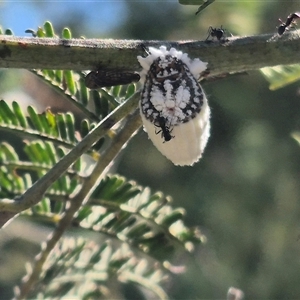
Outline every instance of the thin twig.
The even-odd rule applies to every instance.
[[[70,225],[76,212],[77,212],[83,202],[96,186],[97,182],[101,179],[106,169],[120,151],[124,145],[129,140],[132,135],[141,125],[141,120],[137,109],[134,114],[128,117],[124,127],[113,140],[110,146],[101,157],[90,176],[85,180],[81,189],[78,194],[71,199],[69,207],[60,221],[57,227],[47,240],[46,245],[42,249],[40,254],[36,257],[36,261],[32,271],[29,275],[27,275],[15,299],[25,299],[38,280],[45,262],[50,253],[65,231]]]
[[[8,214],[11,218],[12,214],[16,214],[31,207],[39,202],[46,191],[70,166],[73,163],[97,141],[115,124],[131,112],[136,109],[139,99],[141,93],[137,92],[129,99],[124,103],[119,106],[96,126],[91,132],[57,163],[54,167],[35,183],[21,196],[15,199],[13,203],[9,201],[4,202],[0,201],[0,207],[4,210],[0,212],[0,226],[3,226],[7,221],[4,214]]]

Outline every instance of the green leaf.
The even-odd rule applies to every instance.
[[[7,105],[5,101],[4,100],[0,100],[0,119],[2,123],[6,123],[7,125],[11,125],[12,123],[9,117],[6,112],[6,109]]]
[[[58,146],[57,151],[58,159],[60,159],[64,157],[65,155],[65,150],[63,148],[59,147]]]
[[[45,213],[47,213],[51,211],[51,204],[49,200],[50,199],[44,198],[43,198],[40,203],[41,208],[41,212],[42,211]]]
[[[75,135],[75,120],[73,114],[67,112],[66,117],[67,132],[68,140],[69,140],[74,143],[76,142]]]
[[[110,91],[111,91],[111,93],[115,98],[118,97],[119,97],[121,89],[122,86],[120,85],[116,85],[118,86],[113,86]]]
[[[56,117],[56,124],[57,124],[60,135],[63,140],[67,140],[68,136],[67,132],[66,119],[64,114],[57,114]]]
[[[273,67],[267,67],[260,69],[265,78],[269,81],[270,85],[270,87],[269,85],[270,90],[275,90],[300,80],[300,65],[298,64],[294,64],[292,65],[281,65]]]
[[[140,193],[140,187],[136,186],[135,182],[126,182],[124,177],[118,176],[108,176],[102,180],[93,193],[91,197],[97,199],[103,199],[106,201],[112,201],[118,203],[123,203],[127,201],[135,196]]]
[[[56,36],[54,30],[54,29],[51,22],[47,21],[44,23],[45,37],[54,37]]]
[[[64,74],[62,70],[58,70],[54,71],[54,79],[55,79],[57,83],[62,84],[63,82],[63,78]]]
[[[44,38],[42,37],[46,37],[45,31],[42,29],[44,28],[38,27],[38,29],[36,33],[37,35],[37,37]]]
[[[12,102],[12,110],[5,101],[0,100],[0,129],[4,130],[10,134],[14,133],[24,138],[30,139],[35,138],[45,141],[53,142],[67,148],[71,148],[80,140],[92,129],[94,125],[91,125],[88,120],[84,121],[85,126],[81,126],[83,133],[80,129],[77,133],[74,115],[70,113],[62,114],[63,113],[53,114],[48,108],[44,113],[40,114],[31,106],[27,107],[28,115],[26,118],[17,102]],[[88,153],[94,156],[96,151],[99,151],[103,144],[103,140],[98,143]]]
[[[45,115],[48,122],[48,124],[47,124],[49,129],[48,132],[52,135],[56,137],[59,136],[58,128],[57,126],[55,113],[54,115],[49,108],[45,111]]]
[[[7,162],[10,161],[16,161],[18,160],[18,156],[13,147],[9,144],[5,142],[2,142],[0,145],[0,155],[1,161]]]
[[[43,133],[48,134],[46,135],[50,135],[52,133],[52,129],[49,125],[48,119],[45,113],[41,114],[38,115],[38,116],[41,123],[43,129]]]
[[[89,102],[89,98],[90,98],[88,90],[86,86],[85,87],[84,79],[81,77],[79,81],[79,86],[80,84],[79,91],[79,98],[81,103],[86,107]]]
[[[2,170],[2,174],[3,180],[0,180],[0,191],[2,191],[1,196],[6,197],[14,197],[19,195],[25,191],[32,183],[32,182],[41,177],[56,163],[66,154],[66,150],[60,147],[55,147],[53,143],[49,142],[44,142],[39,140],[26,141],[23,151],[26,155],[27,161],[21,161],[17,153],[13,147],[7,143],[0,143],[0,161],[3,167]],[[69,170],[54,183],[47,193],[47,196],[51,199],[60,200],[64,202],[66,200],[65,195],[69,195],[82,184],[82,179],[79,174],[82,176],[86,175],[85,170],[81,169],[82,164],[80,158]],[[61,199],[57,198],[57,195],[60,195]],[[21,170],[21,175],[19,175],[19,170]]]
[[[82,207],[77,214],[76,221],[79,222],[80,222],[89,216],[92,212],[92,211],[91,207],[87,206],[83,207]]]
[[[107,298],[107,293],[110,288],[110,281],[115,280],[113,294],[121,292],[124,282],[130,282],[134,284],[141,285],[146,289],[156,294],[157,299],[168,299],[161,286],[166,276],[162,270],[157,265],[148,263],[144,259],[137,256],[124,243],[115,249],[109,241],[103,243],[99,246],[93,242],[81,239],[63,238],[56,246],[54,250],[50,253],[42,271],[44,275],[40,277],[29,297],[36,298],[38,294],[42,294],[44,298],[86,299],[92,295],[92,299]],[[101,291],[106,291],[104,295]],[[94,288],[99,286],[103,288]]]
[[[53,213],[62,214],[64,212],[65,208],[65,203],[61,201],[56,201],[54,205],[53,212]]]
[[[102,97],[101,98],[105,99],[107,104],[107,107],[109,102],[113,107],[114,108],[116,107],[118,103],[116,98],[110,94],[103,88],[104,89],[100,89],[99,91]]]
[[[101,98],[100,93],[94,90],[92,92],[92,98],[94,103],[95,109],[95,111],[96,115],[100,117],[100,116],[105,117],[108,113],[108,102],[106,98]]]
[[[45,150],[49,159],[49,164],[51,165],[53,165],[57,162],[58,158],[57,160],[57,155],[55,153],[55,148],[53,144],[54,143],[46,142],[44,143],[45,147]]]
[[[38,130],[39,132],[43,133],[43,129],[42,122],[38,115],[37,111],[31,106],[28,106],[27,111],[30,117],[30,123],[32,124],[32,128]]]
[[[82,163],[81,159],[79,159],[72,165],[72,169],[76,172],[80,172],[82,167],[82,165],[81,161]]]
[[[0,100],[0,110],[2,118],[3,119],[4,119],[6,123],[9,123],[15,126],[18,126],[18,120],[15,115],[14,113],[8,105],[4,100]]]
[[[84,121],[83,119],[80,125],[80,127],[81,125],[80,130],[82,137],[84,137],[88,134],[91,129],[90,124],[87,120],[88,119],[84,119]]]
[[[72,37],[72,36],[71,32],[69,28],[64,28],[62,32],[62,37],[66,39],[71,39]]]
[[[201,12],[203,10],[208,6],[214,2],[216,0],[179,0],[179,3],[183,5],[200,5],[200,6],[195,14],[197,14]]]
[[[14,196],[24,192],[32,183],[31,180],[24,175],[20,176],[15,172],[11,172],[6,166],[1,166],[0,169],[1,186],[0,193],[0,197],[7,198],[13,198]]]
[[[136,91],[136,86],[135,84],[131,84],[129,85],[128,85],[125,96],[125,99],[127,99],[131,97]]]
[[[198,243],[203,241],[203,236],[198,234],[197,231],[190,229],[184,225],[183,221],[185,212],[182,208],[174,208],[170,205],[171,201],[160,193],[151,194],[148,188],[141,190],[135,183],[126,181],[125,178],[115,175],[110,175],[103,179],[93,193],[89,203],[91,209],[86,219],[77,222],[84,228],[109,234],[114,235],[120,239],[129,243],[134,247],[140,249],[149,255],[161,261],[170,260],[178,247],[181,243],[182,251],[186,251],[185,247],[186,243]]]
[[[147,233],[151,232],[151,227],[144,223],[139,223],[141,224],[136,224],[130,227],[130,228],[126,234],[127,238],[132,239],[136,239],[137,236],[142,236]]]
[[[17,118],[18,121],[20,126],[24,128],[28,127],[28,124],[25,116],[22,110],[22,109],[19,104],[15,101],[12,102],[12,107],[16,118]]]
[[[25,148],[24,146],[24,151],[27,155],[29,159],[33,162],[42,163],[44,163],[43,159],[43,155],[41,153],[41,148],[40,141],[35,141],[33,142],[27,142]]]
[[[65,100],[70,102],[74,105],[86,115],[90,120],[94,121],[99,122],[100,118],[87,108],[91,97],[90,96],[91,91],[89,92],[86,87],[83,83],[82,74],[74,71],[47,70],[46,70],[31,70],[36,75],[42,80],[51,85]]]
[[[67,70],[62,71],[64,72],[64,78],[66,82],[66,84],[71,95],[75,95],[77,88],[76,90],[76,86],[74,78],[73,71]]]
[[[5,35],[9,35],[13,36],[14,34],[12,30],[10,29],[6,29],[5,31]]]
[[[160,222],[160,224],[166,227],[168,227],[172,225],[174,223],[180,220],[182,220],[185,214],[185,210],[181,208],[179,208],[174,210],[165,216],[163,218]]]

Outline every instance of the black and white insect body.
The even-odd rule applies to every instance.
[[[296,19],[300,18],[300,12],[296,12],[291,14],[287,17],[287,19],[285,23],[281,20],[280,19],[278,20],[282,23],[281,24],[278,28],[278,34],[280,35],[284,34],[285,31],[290,29],[295,23],[296,25]]]
[[[159,116],[156,120],[157,123],[154,123],[154,125],[161,129],[160,130],[154,133],[159,134],[160,132],[163,139],[164,137],[164,142],[167,142],[171,140],[171,139],[175,137],[171,135],[173,128],[171,130],[169,127],[166,123],[166,119],[163,117]]]
[[[118,85],[122,85],[129,84],[134,82],[138,82],[140,80],[140,76],[139,74],[135,72],[119,71],[110,71],[98,70],[96,71],[92,71],[86,75],[85,80],[85,84],[88,88],[93,89],[95,89],[105,87],[109,87]]]
[[[198,161],[202,154],[206,145],[209,135],[210,126],[209,122],[210,112],[205,95],[197,80],[199,76],[206,68],[207,64],[198,59],[191,60],[187,54],[172,48],[169,51],[164,45],[158,49],[150,47],[148,57],[137,56],[143,69],[141,73],[141,82],[144,83],[140,104],[140,108],[141,116],[145,130],[158,150],[176,165],[191,165]],[[162,136],[158,136],[157,127],[161,128]]]
[[[217,38],[218,41],[224,40],[226,38],[226,34],[225,29],[222,28],[222,26],[219,28],[213,28],[211,25],[208,30],[208,35],[205,41],[207,41],[211,36],[212,40],[213,38]]]

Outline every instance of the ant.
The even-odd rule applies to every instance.
[[[170,141],[170,140],[175,137],[171,135],[173,128],[170,131],[170,129],[166,124],[166,119],[164,117],[161,116],[157,117],[156,122],[158,122],[158,125],[157,125],[154,123],[155,126],[160,128],[160,130],[155,132],[157,134],[161,133],[162,138],[164,138],[164,143]]]
[[[226,35],[225,29],[222,28],[222,26],[219,28],[213,28],[211,25],[208,30],[208,35],[205,41],[207,41],[211,36],[212,38],[216,37],[218,41],[222,41],[220,40],[226,37]]]
[[[300,12],[296,12],[291,14],[287,17],[287,20],[285,24],[281,19],[278,20],[282,23],[281,24],[278,28],[278,34],[281,35],[287,30],[292,27],[292,25],[296,23],[295,20],[296,19],[300,18]]]

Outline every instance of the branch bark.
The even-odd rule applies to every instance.
[[[143,47],[158,47],[163,45],[187,52],[192,59],[197,57],[208,63],[209,75],[214,76],[226,73],[234,73],[257,69],[269,66],[300,63],[300,30],[289,32],[280,37],[276,34],[271,34],[243,37],[232,37],[223,42],[217,41],[157,41],[97,39],[69,39],[16,37],[4,35],[0,37],[0,68],[50,69],[89,70],[99,68],[106,70],[118,70],[139,71],[141,67],[136,59],[137,55],[145,55]]]

